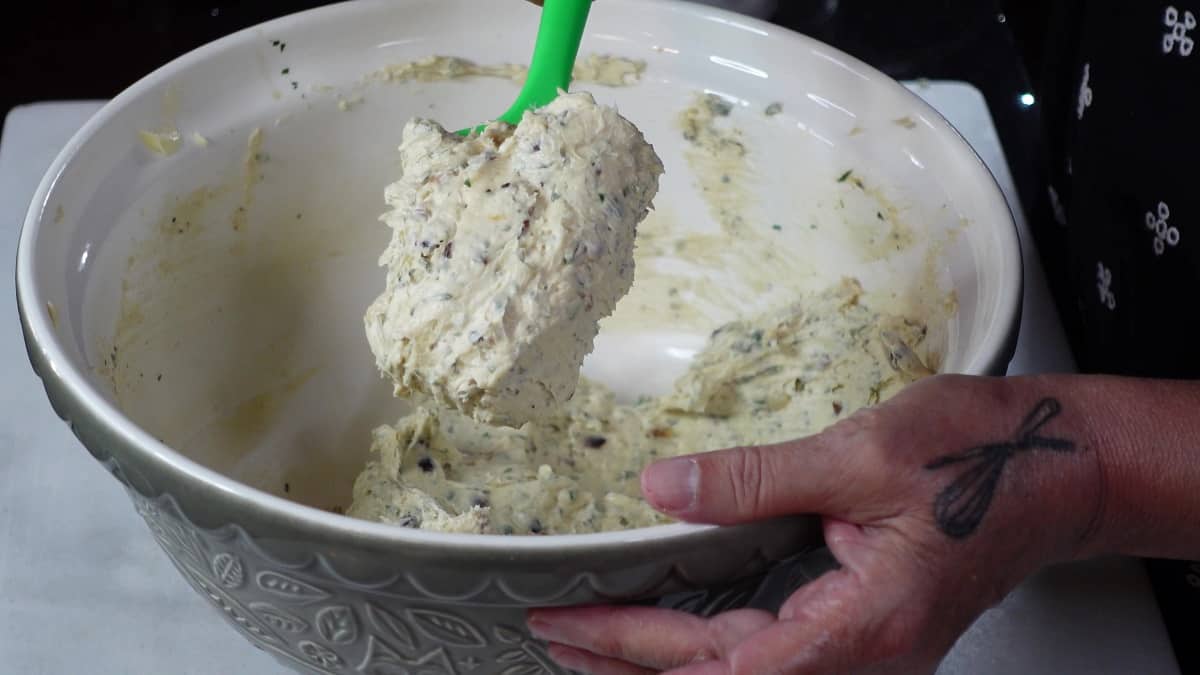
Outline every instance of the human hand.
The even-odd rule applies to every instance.
[[[624,675],[668,671],[676,675],[744,675],[754,673],[932,672],[953,643],[975,618],[1041,565],[1078,556],[1099,524],[1100,482],[1088,443],[1074,431],[1087,427],[1037,382],[941,375],[922,380],[884,404],[857,413],[816,436],[775,446],[729,450],[659,462],[646,469],[641,480],[646,498],[654,507],[684,521],[730,524],[798,513],[821,513],[826,544],[841,566],[793,593],[777,614],[741,609],[707,619],[665,609],[596,607],[535,610],[528,619],[532,633],[550,643],[550,656],[568,668],[603,675]]]

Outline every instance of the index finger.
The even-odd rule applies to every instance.
[[[661,672],[684,666],[699,660],[719,660],[742,640],[776,621],[770,613],[750,609],[736,610],[705,618],[674,610],[652,607],[600,607],[552,608],[534,610],[529,614],[528,627],[535,636],[550,643],[578,649],[600,658]]]

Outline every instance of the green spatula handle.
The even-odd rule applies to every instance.
[[[545,0],[530,68],[522,90],[511,107],[498,119],[517,125],[526,110],[547,105],[555,99],[559,90],[568,89],[591,6],[593,0]]]

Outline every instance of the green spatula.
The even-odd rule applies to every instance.
[[[572,73],[591,6],[593,0],[545,0],[534,50],[527,78],[521,91],[512,106],[497,119],[516,125],[526,110],[547,105],[557,97],[559,90],[567,90],[571,82]],[[463,135],[482,130],[486,124],[458,131]]]

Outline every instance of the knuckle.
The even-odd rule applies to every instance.
[[[722,657],[721,651],[711,643],[715,640],[710,636],[710,644],[704,646],[699,648],[684,662],[674,664],[680,667],[700,663],[714,661],[719,661]]]
[[[759,448],[745,448],[731,453],[727,466],[726,479],[728,483],[728,493],[738,514],[754,514],[760,512],[764,487],[762,483],[764,476],[763,465],[763,450]]]
[[[891,414],[884,408],[864,408],[831,427],[829,437],[832,442],[847,459],[863,459],[871,461],[887,461],[894,448]]]
[[[886,408],[880,407],[861,408],[832,426],[831,430],[839,440],[849,443],[859,443],[866,441],[874,440],[880,435],[881,431],[889,426],[889,414]]]

